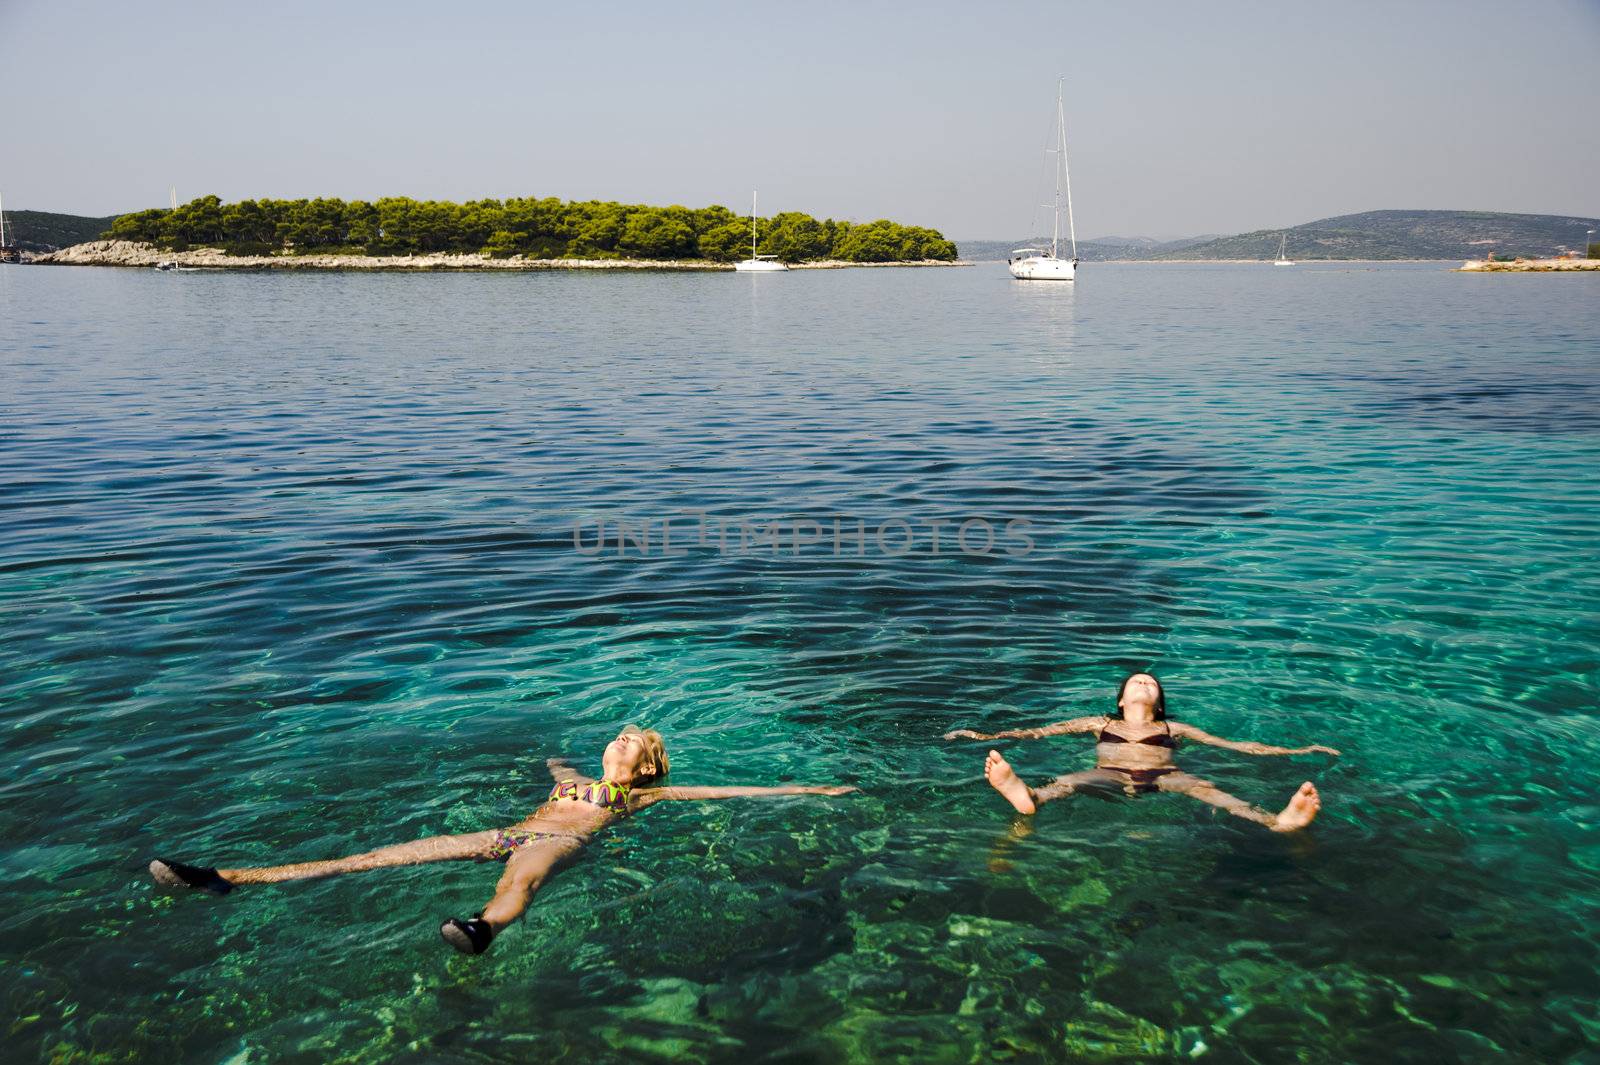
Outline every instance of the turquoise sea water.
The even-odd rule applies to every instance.
[[[1581,1061],[1600,1036],[1599,576],[1600,277],[1455,275],[1438,266],[1091,266],[1074,289],[1014,284],[999,267],[735,275],[297,276],[9,267],[0,272],[0,968],[7,1061],[788,1061]],[[547,790],[546,756],[592,761],[621,722],[663,729],[679,784],[857,783],[859,796],[659,806],[602,837],[483,958],[459,957],[437,938],[437,922],[486,902],[499,867],[448,863],[191,898],[156,889],[142,870],[155,853],[227,865],[312,859],[520,819]],[[1103,710],[1129,667],[1161,675],[1174,716],[1231,738],[1342,747],[1339,761],[1181,749],[1181,765],[1273,810],[1306,778],[1324,791],[1324,817],[1303,837],[1281,838],[1180,797],[1062,800],[1023,825],[980,780],[984,745],[942,743],[947,728],[1010,728]],[[1090,742],[1070,737],[1003,747],[1031,781],[1092,765]],[[594,555],[596,521],[674,521],[672,553],[614,544]],[[997,532],[992,551],[959,550],[955,527],[978,518]],[[791,524],[814,519],[823,542],[794,544]],[[787,520],[780,542],[737,543]],[[1026,519],[1031,552],[1005,531]]]

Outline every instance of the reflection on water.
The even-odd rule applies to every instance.
[[[1078,282],[1021,281],[1006,275],[986,278],[995,284],[1005,286],[1011,321],[1002,332],[1005,338],[1000,350],[1014,351],[1017,355],[1030,359],[1043,373],[1070,368],[1075,351],[1075,332]]]
[[[1572,1059],[1590,1044],[1594,970],[1596,585],[1592,352],[1600,305],[1579,285],[1472,286],[1432,266],[1352,271],[1090,264],[1073,285],[1017,284],[999,268],[734,275],[292,276],[23,269],[0,283],[0,622],[3,871],[14,902],[0,925],[0,981],[20,1059],[497,1060],[566,1055],[614,1059],[1406,1060]],[[481,905],[498,869],[448,864],[189,899],[157,892],[139,872],[152,853],[242,863],[318,857],[514,821],[547,790],[546,756],[588,759],[630,718],[666,732],[678,783],[854,782],[857,797],[659,806],[601,839],[484,958],[459,958],[436,939],[437,920]],[[1251,802],[1274,806],[1311,775],[1327,801],[1313,832],[1287,841],[1175,797],[1061,800],[1022,822],[981,781],[982,746],[939,741],[955,725],[992,729],[1102,711],[1124,669],[1158,671],[1177,717],[1231,738],[1342,747],[1337,763],[1188,750],[1183,763]],[[601,510],[632,516],[903,519],[924,534],[910,554],[762,551],[592,558],[573,549],[572,517]],[[929,523],[1022,517],[1038,532],[1030,555],[927,550]],[[1093,764],[1092,747],[1067,737],[1005,747],[1035,782]]]

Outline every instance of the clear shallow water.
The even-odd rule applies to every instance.
[[[745,1060],[1577,1061],[1596,1038],[1600,632],[1593,469],[1600,463],[1600,290],[1590,277],[1466,277],[1427,267],[1092,266],[1075,290],[1018,285],[989,265],[961,270],[797,272],[785,278],[686,275],[286,276],[9,268],[0,272],[0,879],[0,971],[9,1058],[301,1061]],[[459,958],[436,938],[437,921],[485,902],[499,867],[453,863],[248,890],[220,899],[169,896],[142,875],[155,852],[231,864],[300,860],[512,822],[540,800],[548,755],[584,760],[627,719],[664,730],[679,783],[854,782],[861,796],[658,807],[602,838],[484,958]],[[979,777],[984,747],[938,741],[952,726],[1011,727],[1101,710],[1127,668],[1154,668],[1178,717],[1231,738],[1342,747],[1344,758],[1261,759],[1189,747],[1179,762],[1272,809],[1307,777],[1323,788],[1326,813],[1308,836],[1284,840],[1178,797],[1060,801],[1020,828]],[[779,517],[913,523],[918,550],[734,552],[690,541],[684,556],[575,550],[573,524],[612,511],[639,522],[688,509],[754,522]],[[1031,554],[931,550],[927,519],[1031,520]],[[1005,746],[1030,780],[1092,764],[1084,738]]]

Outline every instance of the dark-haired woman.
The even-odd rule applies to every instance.
[[[1321,810],[1320,796],[1312,782],[1304,782],[1281,812],[1273,814],[1253,806],[1202,779],[1181,771],[1173,762],[1173,751],[1179,738],[1255,755],[1340,754],[1336,749],[1319,745],[1292,749],[1251,742],[1236,742],[1212,736],[1193,726],[1167,720],[1165,695],[1158,680],[1148,673],[1134,673],[1124,681],[1118,694],[1116,716],[1082,717],[1037,728],[985,734],[963,729],[947,733],[944,739],[1028,739],[1075,733],[1096,733],[1097,766],[1092,770],[1064,775],[1038,789],[1027,787],[997,750],[990,750],[984,767],[987,780],[1020,813],[1032,815],[1040,804],[1068,795],[1086,792],[1137,794],[1152,792],[1172,792],[1187,795],[1279,832],[1292,832],[1307,827]]]

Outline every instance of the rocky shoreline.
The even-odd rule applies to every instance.
[[[1175,265],[1214,264],[1263,265],[1276,265],[1273,259],[1177,259],[1116,259],[1092,260],[1096,262],[1124,264]],[[1292,261],[1294,266],[1335,265],[1363,265],[1405,263],[1413,264],[1454,262],[1454,259],[1363,259],[1305,258]]]
[[[428,254],[408,256],[306,255],[231,256],[218,248],[199,248],[181,252],[165,251],[153,245],[126,241],[91,241],[30,259],[32,263],[50,265],[78,265],[152,268],[164,262],[191,269],[452,271],[473,270],[566,270],[570,269],[700,271],[733,271],[733,264],[693,260],[620,260],[491,258],[480,254]],[[970,266],[960,261],[928,260],[907,262],[865,263],[826,261],[790,264],[790,269],[836,269],[866,267]]]
[[[1563,259],[1518,260],[1513,261],[1485,260],[1467,261],[1457,268],[1457,272],[1557,272],[1600,271],[1600,259]]]

